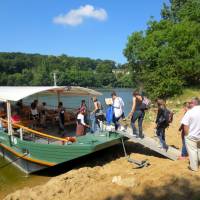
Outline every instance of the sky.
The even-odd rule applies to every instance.
[[[160,20],[160,12],[163,4],[167,0],[0,0],[0,52],[13,52],[36,53],[47,55],[60,55],[65,54],[69,56],[80,57],[88,57],[96,59],[110,59],[122,64],[126,62],[126,59],[123,55],[123,50],[126,46],[128,36],[137,31],[145,30],[147,26],[147,22],[153,15],[155,20]]]

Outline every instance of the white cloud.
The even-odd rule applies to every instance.
[[[60,15],[55,17],[53,20],[54,23],[59,24],[67,25],[76,26],[82,23],[87,18],[92,18],[96,19],[100,21],[103,21],[107,19],[107,13],[104,9],[100,8],[101,9],[96,9],[91,5],[84,5],[86,6],[81,6],[81,7],[77,9],[73,9],[71,10],[67,13],[63,15],[64,14],[60,14]]]

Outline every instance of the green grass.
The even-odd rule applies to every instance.
[[[194,97],[200,97],[200,89],[194,88],[187,88],[185,89],[184,89],[182,94],[177,96],[175,96],[171,98],[167,101],[167,106],[172,107],[170,108],[175,108],[180,109],[183,105],[184,102],[189,101]]]
[[[179,112],[183,107],[184,102],[189,101],[194,97],[199,97],[200,99],[200,88],[186,88],[182,91],[184,92],[180,95],[178,95],[168,99],[167,102],[167,107],[175,113]],[[157,108],[153,107],[146,112],[145,117],[145,122],[154,122],[155,120],[156,114],[157,112]]]

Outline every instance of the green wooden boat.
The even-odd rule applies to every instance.
[[[55,86],[53,87],[0,87],[0,100],[6,102],[7,106],[7,115],[1,118],[1,125],[2,123],[6,124],[6,128],[0,127],[0,154],[26,173],[30,173],[38,171],[45,168],[57,165],[61,163],[67,162],[106,148],[121,143],[121,138],[122,136],[117,133],[104,130],[100,132],[92,134],[86,134],[86,135],[74,138],[75,137],[67,137],[63,138],[50,134],[44,133],[19,124],[13,124],[11,117],[11,101],[17,101],[31,95],[39,93],[52,93],[68,95],[78,95],[82,96],[86,95],[90,96],[99,95],[99,93],[93,90],[85,88],[77,87],[61,87]]]

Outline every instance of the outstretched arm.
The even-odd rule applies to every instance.
[[[131,115],[135,112],[136,104],[136,97],[133,97],[132,102],[132,106],[131,111],[128,116],[131,117],[129,116],[133,116]]]
[[[94,102],[94,110],[90,113],[95,113],[98,109],[98,107],[97,102]]]
[[[184,124],[183,130],[184,128],[184,134],[187,135],[188,135],[189,131],[189,126],[185,125]]]

